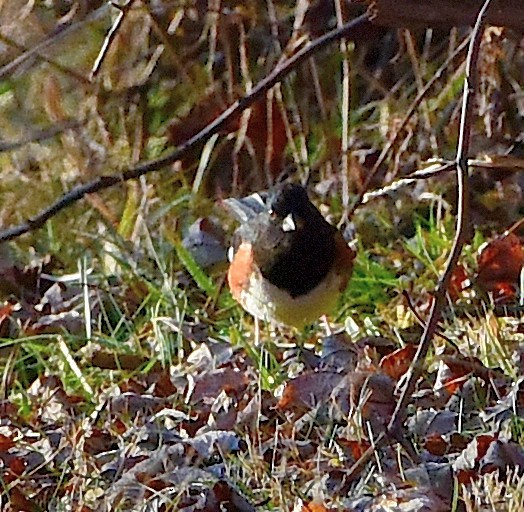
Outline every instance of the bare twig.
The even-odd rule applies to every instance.
[[[369,186],[375,176],[386,159],[389,153],[396,143],[400,134],[403,132],[416,110],[428,93],[441,77],[456,57],[462,54],[468,44],[469,38],[466,38],[436,71],[434,75],[420,92],[410,106],[398,128],[382,150],[374,166],[367,176],[362,188],[362,193],[358,196],[348,214],[350,218],[354,212],[361,204]]]
[[[0,68],[0,79],[15,71],[21,65],[33,56],[36,56],[61,70],[73,76],[80,81],[88,83],[89,81],[84,77],[44,56],[43,51],[85,25],[85,24],[96,20],[105,14],[108,4],[104,4],[103,6],[97,9],[83,19],[77,22],[62,28],[60,30],[30,49],[26,50],[19,56]],[[0,36],[2,40],[6,40],[5,36]],[[21,49],[21,46],[17,44],[16,46]]]
[[[0,153],[14,150],[32,142],[38,142],[46,140],[56,136],[68,130],[79,128],[85,122],[74,119],[66,119],[66,120],[59,122],[45,128],[35,130],[29,135],[18,140],[2,140],[0,137]]]
[[[420,180],[425,180],[440,176],[456,169],[456,162],[443,159],[432,159],[425,162],[429,166],[416,171],[393,181],[387,185],[381,188],[367,192],[362,196],[361,205],[365,204],[371,201],[394,193]],[[521,172],[524,168],[524,160],[504,155],[497,155],[497,158],[492,161],[486,160],[468,159],[468,168],[485,169],[489,171],[497,171],[504,170],[512,172]]]
[[[180,159],[196,146],[218,132],[233,118],[248,108],[298,66],[314,54],[336,41],[348,36],[356,27],[369,20],[369,14],[365,13],[340,27],[333,30],[311,42],[285,61],[280,64],[264,79],[253,88],[250,93],[234,103],[212,122],[177,148],[161,158],[147,162],[129,169],[125,172],[109,176],[102,176],[85,184],[75,187],[55,202],[32,218],[21,224],[0,232],[0,242],[10,240],[41,227],[52,217],[62,210],[89,194],[102,190],[123,182],[134,179],[172,164]]]
[[[424,327],[424,321],[420,314],[413,303],[409,294],[405,289],[402,293],[402,295],[405,299],[408,307],[414,316],[417,322],[420,326]],[[435,334],[454,348],[457,353],[459,352],[459,348],[455,342],[441,332],[441,331],[437,330]]]
[[[407,374],[406,382],[386,431],[381,434],[375,441],[375,445],[364,453],[360,459],[356,461],[350,469],[347,477],[349,481],[358,474],[372,457],[375,450],[381,448],[391,439],[401,439],[407,406],[410,401],[417,382],[423,370],[423,364],[432,339],[438,324],[453,270],[456,265],[464,244],[466,236],[466,227],[468,220],[469,199],[468,176],[468,156],[473,115],[473,103],[476,86],[477,61],[485,22],[485,16],[492,0],[485,0],[479,13],[471,36],[466,63],[466,70],[458,145],[456,159],[458,190],[458,205],[456,234],[446,268],[437,285],[429,316],[427,321],[414,359]]]
[[[361,204],[365,204],[373,200],[393,193],[411,184],[423,179],[427,179],[439,176],[448,172],[456,170],[456,165],[454,161],[444,162],[446,161],[439,161],[427,168],[416,171],[385,186],[379,189],[368,192],[363,195]]]
[[[480,0],[469,0],[465,1],[449,0],[373,0],[373,4],[376,14],[376,23],[384,26],[410,28],[426,28],[431,27],[445,29],[454,26],[466,26],[475,24],[477,12],[484,2]],[[496,2],[496,8],[491,9],[487,18],[489,24],[496,26],[502,26],[514,29],[519,32],[524,28],[524,14],[522,0],[505,0]]]

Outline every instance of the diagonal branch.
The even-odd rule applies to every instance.
[[[10,240],[41,227],[52,217],[62,210],[89,194],[93,193],[161,169],[180,159],[196,146],[205,141],[211,136],[218,132],[230,121],[252,105],[276,84],[281,81],[299,65],[314,54],[336,41],[348,36],[353,30],[370,19],[369,14],[366,13],[316,39],[276,67],[266,78],[262,80],[252,89],[250,93],[234,103],[212,122],[177,148],[160,158],[139,165],[121,173],[109,176],[102,176],[85,184],[75,187],[48,207],[40,212],[32,218],[21,224],[0,232],[0,242]]]
[[[403,439],[402,433],[407,407],[410,401],[417,382],[422,373],[426,355],[437,327],[446,298],[446,293],[450,283],[452,273],[457,263],[466,239],[466,228],[469,216],[469,199],[468,156],[473,116],[473,103],[475,95],[477,72],[477,64],[481,41],[485,25],[485,16],[492,0],[485,0],[476,20],[472,33],[466,61],[466,70],[458,144],[455,162],[457,170],[458,194],[458,206],[456,230],[453,246],[444,271],[437,285],[429,316],[424,329],[417,352],[408,372],[404,387],[386,431],[381,434],[374,443],[349,470],[348,479],[354,478],[371,458],[376,450],[383,446],[392,438],[399,440]]]
[[[417,96],[408,109],[401,122],[390,139],[384,146],[376,162],[363,183],[361,192],[354,202],[348,214],[349,219],[357,208],[363,204],[364,198],[368,192],[369,186],[388,156],[390,152],[394,147],[401,134],[407,126],[417,109],[426,97],[429,92],[456,58],[461,55],[468,45],[471,37],[467,37],[462,42],[455,50],[436,71],[433,76],[420,91]]]

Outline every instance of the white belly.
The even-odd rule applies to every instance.
[[[248,288],[241,292],[240,301],[245,310],[254,316],[265,321],[271,321],[278,324],[292,325],[300,328],[315,321],[321,316],[332,311],[336,304],[339,295],[347,280],[347,275],[342,275],[332,270],[321,283],[308,293],[294,298],[286,291],[278,288],[267,281],[263,281],[260,272],[253,272],[250,278]]]

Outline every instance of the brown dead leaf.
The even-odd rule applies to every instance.
[[[54,284],[54,282],[42,276],[42,273],[49,274],[55,265],[55,263],[49,255],[37,263],[21,268],[16,265],[7,266],[3,265],[0,268],[0,296],[8,297],[13,296],[18,299],[32,303],[37,303],[48,289]]]
[[[396,350],[392,353],[382,358],[380,363],[380,367],[384,373],[393,379],[397,380],[408,371],[408,370],[417,350],[416,345],[407,345],[404,347]]]
[[[201,97],[199,101],[195,104],[187,116],[172,122],[169,127],[168,132],[171,140],[174,144],[179,145],[185,142],[201,130],[214,119],[220,115],[227,106],[219,91],[214,89],[205,97]],[[232,126],[231,131],[236,130]]]
[[[440,362],[435,385],[436,390],[444,389],[452,395],[461,389],[471,376],[477,377],[483,381],[491,384],[494,377],[500,375],[501,371],[492,370],[484,366],[478,358],[463,356],[460,354],[443,355]]]
[[[248,385],[248,379],[245,373],[232,368],[225,368],[210,372],[195,379],[195,385],[190,400],[193,405],[205,399],[214,399],[223,391],[229,396],[240,397]]]
[[[22,457],[17,456],[13,456],[9,461],[8,467],[11,474],[17,477],[21,476],[25,472],[28,465],[27,460]]]
[[[363,439],[361,440],[353,440],[341,438],[337,441],[343,448],[347,455],[350,460],[356,461],[370,448],[371,444],[367,441]]]
[[[85,331],[84,317],[78,311],[72,310],[71,310],[58,313],[40,316],[35,322],[28,324],[24,330],[26,335],[31,336],[45,334],[57,334],[65,332],[72,334],[79,335]]]
[[[247,131],[247,135],[253,145],[261,169],[265,168],[266,157],[268,157],[268,167],[272,174],[273,178],[277,177],[280,171],[285,148],[287,144],[287,137],[284,120],[280,109],[275,99],[271,103],[271,112],[268,108],[268,103],[265,97],[253,104]]]
[[[0,307],[0,338],[8,338],[10,334],[11,322],[12,321],[11,317],[16,305],[8,303]]]
[[[109,432],[103,429],[95,427],[92,427],[91,432],[88,436],[85,437],[84,445],[84,449],[87,454],[94,455],[109,451],[112,448],[116,447],[118,442]]]
[[[41,507],[36,503],[32,500],[28,499],[20,488],[15,486],[9,492],[9,503],[11,508],[11,512],[41,512]]]
[[[481,471],[484,473],[499,470],[503,471],[507,468],[519,468],[521,472],[524,467],[524,449],[517,442],[506,440],[498,439],[490,443],[486,452],[481,461]]]
[[[310,502],[308,503],[303,505],[301,512],[330,512],[334,511],[334,509],[328,508],[323,504],[318,502]]]
[[[478,358],[469,356],[463,356],[459,354],[449,356],[447,355],[442,356],[441,360],[449,369],[454,378],[471,374],[476,376],[487,382],[495,375],[501,371],[497,372],[486,367]]]
[[[238,163],[239,153],[234,141],[229,141],[219,146],[214,156],[212,167],[208,173],[210,177],[212,192],[224,193],[230,191],[232,184],[236,182],[244,190],[254,191],[268,181],[263,173],[265,169],[269,170],[274,181],[281,171],[286,146],[288,142],[283,115],[277,101],[273,100],[269,106],[265,95],[251,106],[245,133],[248,150],[243,147],[243,152],[247,158],[243,165],[239,166],[242,171],[241,176],[233,176],[236,160]],[[171,139],[176,145],[182,144],[216,118],[223,112],[229,102],[221,92],[215,89],[206,97],[201,99],[193,108],[186,117],[171,124],[168,132]],[[223,135],[241,131],[243,116],[237,115],[226,124],[219,133]],[[259,175],[247,174],[246,169],[259,169]]]
[[[396,404],[394,395],[395,383],[387,374],[368,371],[369,372],[356,372],[351,375],[351,403],[354,408],[358,408],[361,412],[362,419],[369,421],[375,433],[383,431],[390,419]]]
[[[411,483],[412,487],[411,492],[408,492],[407,496],[422,498],[424,503],[424,508],[414,508],[414,510],[430,510],[436,512],[446,512],[451,510],[451,505],[453,501],[453,491],[454,487],[453,482],[454,475],[451,466],[448,462],[438,462],[422,463],[412,468],[407,469],[405,475],[405,480]]]
[[[255,512],[255,507],[248,502],[242,495],[227,482],[223,480],[219,480],[213,487],[207,497],[206,504],[203,510],[205,512]]]
[[[478,465],[480,461],[486,454],[491,443],[497,440],[496,436],[484,434],[478,436],[469,443],[455,462],[454,467],[458,470],[478,469]]]
[[[127,416],[134,417],[138,415],[148,416],[156,413],[163,409],[167,403],[166,399],[154,397],[144,393],[125,392],[110,399],[110,409],[113,414],[123,414]]]
[[[485,246],[478,257],[478,270],[476,278],[477,283],[484,291],[493,293],[494,299],[498,302],[506,302],[512,300],[515,296],[521,272],[524,262],[524,250],[518,236],[513,233],[495,239]]]
[[[390,339],[380,336],[369,336],[359,339],[356,346],[360,349],[368,351],[372,350],[377,353],[380,359],[390,354],[396,350],[396,344]]]
[[[0,452],[4,452],[15,446],[15,442],[9,437],[3,434],[0,434]]]
[[[449,436],[457,431],[458,416],[456,412],[445,410],[426,409],[420,411],[408,421],[409,432],[421,438],[426,439],[436,436]]]
[[[326,371],[316,371],[302,374],[286,384],[283,394],[277,406],[281,410],[285,410],[299,412],[304,412],[313,408],[320,404],[328,401],[332,395],[334,390],[339,386],[344,378],[344,375],[339,373]]]
[[[493,472],[498,470],[503,474],[507,469],[511,470],[515,468],[524,468],[524,450],[520,445],[513,441],[500,438],[498,435],[483,434],[478,436],[471,441],[456,460],[454,466],[458,473],[461,481],[468,480],[479,475]]]
[[[465,268],[462,264],[457,264],[452,273],[449,288],[448,293],[452,301],[455,302],[461,297],[462,293],[468,286],[470,280]]]
[[[177,391],[177,389],[172,382],[168,371],[163,371],[155,375],[155,380],[153,392],[153,395],[158,397],[165,398],[174,395]]]
[[[353,343],[347,333],[343,332],[330,335],[322,340],[322,351],[320,361],[316,364],[312,364],[311,368],[321,366],[323,370],[328,370],[338,372],[343,371],[348,372],[354,370],[358,361],[359,351],[359,347]],[[314,354],[309,359],[314,362]]]
[[[432,433],[425,438],[423,444],[424,448],[430,453],[437,456],[441,456],[445,455],[448,449],[448,444],[445,439],[441,435],[436,433]]]
[[[18,409],[13,403],[8,400],[0,400],[0,418],[5,419],[12,421],[18,421]]]
[[[133,354],[119,354],[114,352],[110,352],[102,350],[95,350],[90,359],[90,364],[95,367],[107,370],[120,370],[118,369],[135,371],[149,363],[151,359]],[[157,371],[161,370],[161,364],[157,361],[153,366],[152,371]]]

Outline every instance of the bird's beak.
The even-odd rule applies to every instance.
[[[284,218],[284,219],[282,223],[282,228],[284,232],[288,232],[295,231],[296,229],[296,224],[291,213]]]

